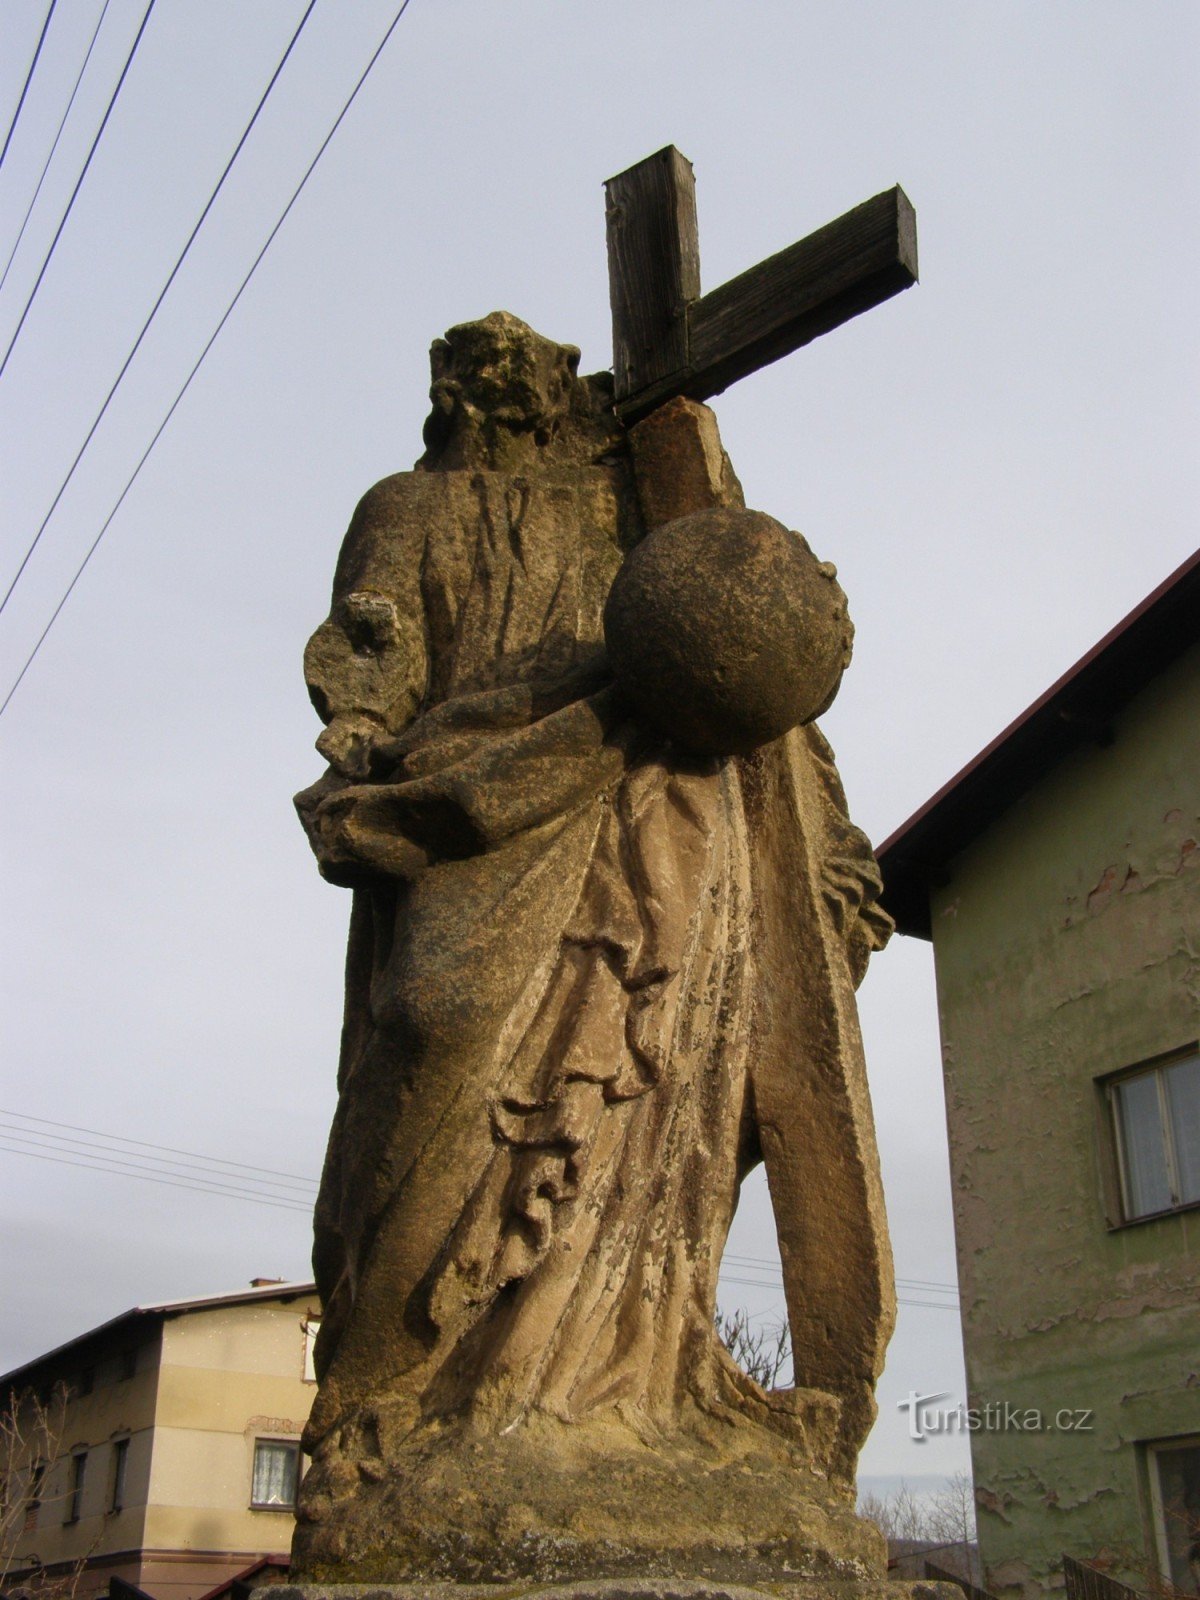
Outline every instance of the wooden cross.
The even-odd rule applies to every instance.
[[[912,205],[897,185],[701,297],[694,175],[689,161],[671,145],[606,182],[607,236],[614,347],[615,409],[623,422],[631,424],[677,394],[701,401],[913,284],[917,279],[916,217]]]

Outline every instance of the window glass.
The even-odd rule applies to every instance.
[[[1169,1066],[1164,1072],[1179,1187],[1178,1204],[1187,1204],[1200,1201],[1200,1056],[1193,1056]]]
[[[258,1440],[255,1445],[252,1493],[252,1504],[256,1506],[292,1508],[295,1504],[299,1446],[291,1442]]]
[[[126,1438],[115,1441],[113,1448],[113,1458],[110,1503],[109,1511],[116,1512],[121,1510],[125,1502],[125,1488],[129,1440]]]
[[[1149,1072],[1121,1081],[1116,1086],[1126,1207],[1127,1215],[1134,1217],[1169,1209],[1172,1203],[1159,1103],[1157,1073]]]
[[[38,1523],[38,1515],[41,1504],[41,1493],[46,1467],[45,1461],[35,1460],[32,1465],[29,1478],[26,1506],[23,1525],[23,1532],[28,1533],[35,1531]]]
[[[305,1323],[304,1332],[304,1345],[303,1378],[306,1382],[316,1383],[316,1374],[314,1362],[314,1353],[316,1340],[320,1327],[320,1320],[311,1319]]]
[[[1157,1476],[1160,1525],[1158,1533],[1165,1569],[1164,1574],[1182,1594],[1200,1594],[1200,1443],[1194,1441],[1179,1447],[1158,1446],[1152,1453]]]
[[[67,1500],[67,1513],[65,1519],[66,1523],[73,1523],[79,1520],[81,1513],[84,1483],[86,1471],[87,1455],[85,1451],[71,1457],[70,1484]]]

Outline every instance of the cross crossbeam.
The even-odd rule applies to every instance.
[[[690,162],[671,145],[606,182],[608,259],[613,328],[616,410],[623,422],[631,424],[677,394],[702,401],[917,282],[916,211],[897,185],[701,297],[694,178]]]

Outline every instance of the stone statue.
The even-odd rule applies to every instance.
[[[849,822],[832,754],[811,719],[833,697],[849,652],[850,626],[833,571],[770,517],[748,511],[707,407],[676,399],[627,431],[613,416],[611,377],[578,377],[578,354],[498,312],[436,341],[426,451],[415,470],[384,479],[358,504],[338,561],[330,613],[304,659],[328,772],[296,801],[324,877],[353,891],[338,1102],[316,1214],[315,1270],[324,1308],[292,1571],[316,1579],[557,1579],[633,1573],[754,1579],[881,1576],[881,1540],[853,1514],[853,1475],[894,1315],[894,1295],[853,989],[889,930],[869,843]],[[736,1366],[713,1327],[718,1266],[743,1177],[767,1162],[795,1350],[796,1388],[765,1392]]]

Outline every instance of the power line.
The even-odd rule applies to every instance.
[[[116,1176],[135,1177],[147,1182],[199,1192],[222,1194],[226,1197],[275,1208],[311,1213],[311,1208],[288,1201],[264,1198],[253,1194],[222,1190],[212,1186],[189,1182],[183,1178],[156,1177],[144,1172],[124,1172],[114,1166],[49,1154],[38,1154],[33,1151],[13,1147],[0,1142],[0,1150],[30,1158],[87,1170],[109,1172]]]
[[[285,1179],[315,1187],[316,1180],[307,1176],[263,1167],[258,1164],[243,1163],[204,1155],[193,1151],[167,1146],[160,1143],[139,1140],[102,1131],[0,1108],[0,1115],[71,1132],[88,1134],[94,1137],[151,1151],[159,1151],[249,1172]]]
[[[728,1253],[723,1258],[720,1277],[723,1283],[756,1288],[776,1293],[783,1289],[781,1265],[765,1258]],[[896,1278],[897,1303],[910,1307],[959,1312],[958,1289],[954,1285],[926,1280],[915,1280]],[[754,1277],[738,1276],[738,1268],[745,1272],[747,1268],[761,1275]],[[945,1299],[931,1299],[930,1295],[949,1296]],[[732,1272],[726,1270],[726,1264],[733,1268]]]
[[[26,77],[0,155],[0,167],[6,157],[31,83],[57,0],[51,0]]]
[[[757,1269],[771,1273],[774,1277],[781,1280],[782,1275],[780,1263],[769,1259],[727,1252],[722,1260],[736,1265]],[[939,1292],[957,1296],[959,1292],[957,1285],[941,1281],[911,1279],[897,1277],[896,1284],[912,1290]]]
[[[392,21],[263,245],[222,317],[155,432],[31,651],[0,707],[0,717],[4,713],[109,527],[216,340],[219,336],[262,260],[308,181],[411,1],[403,0]]]
[[[782,1283],[767,1283],[757,1280],[743,1278],[726,1272],[722,1270],[719,1275],[722,1282],[736,1284],[740,1286],[768,1289],[773,1291],[782,1289]]]
[[[161,306],[276,83],[316,4],[316,0],[310,0],[285,50],[205,205],[171,270],[85,437],[70,467],[0,603],[2,613],[74,475],[115,394],[138,351],[152,322]]]
[[[312,1211],[313,1196],[302,1202],[298,1195],[274,1190],[268,1184],[258,1188],[247,1187],[247,1183],[226,1183],[219,1181],[222,1174],[210,1173],[198,1178],[174,1164],[144,1162],[117,1152],[106,1152],[101,1145],[80,1150],[66,1147],[74,1142],[2,1128],[0,1137],[9,1142],[4,1146],[12,1153],[54,1152],[59,1156],[94,1164],[98,1170],[111,1170],[123,1176],[148,1176],[169,1178],[185,1185],[191,1185],[207,1192],[220,1193],[243,1198],[258,1198],[291,1205],[301,1210]]]
[[[94,156],[129,70],[154,7],[155,0],[148,0],[147,8],[99,127],[50,246],[0,365],[0,376],[2,376],[48,267]]]
[[[721,1283],[736,1285],[740,1287],[750,1287],[778,1292],[782,1289],[782,1283],[770,1283],[759,1280],[743,1278],[723,1271],[719,1274]],[[958,1313],[958,1306],[950,1302],[916,1299],[897,1293],[897,1302],[902,1305],[915,1308],[934,1309]]]
[[[14,259],[37,201],[90,59],[111,0],[103,0],[102,8],[73,88],[32,196],[30,200],[15,241],[0,279],[0,290],[6,281]]]
[[[251,1185],[279,1197],[293,1199],[304,1197],[311,1203],[315,1184],[279,1180],[265,1176],[248,1177],[224,1171],[221,1167],[201,1165],[205,1157],[194,1162],[156,1156],[140,1157],[114,1143],[80,1139],[6,1123],[0,1123],[0,1133],[22,1144],[34,1143],[38,1148],[56,1149],[69,1154],[83,1153],[87,1159],[118,1159],[124,1164],[148,1171],[167,1171],[173,1176],[185,1176],[193,1172],[212,1180],[235,1179],[239,1187]]]
[[[311,1214],[312,1198],[288,1191],[317,1187],[314,1179],[141,1140],[0,1108],[0,1115],[48,1128],[92,1135],[92,1140],[75,1139],[59,1133],[41,1133],[38,1128],[21,1128],[0,1122],[0,1150],[69,1166],[152,1182]],[[782,1287],[782,1271],[769,1259],[728,1253],[723,1260],[720,1279],[723,1284],[779,1291]],[[899,1303],[908,1307],[957,1311],[954,1304],[898,1295]],[[923,1280],[896,1280],[911,1288],[957,1293],[952,1287]],[[748,1278],[725,1270],[725,1264],[749,1266],[769,1277]],[[141,1159],[121,1145],[151,1152],[166,1152]],[[182,1161],[168,1161],[167,1156],[187,1157]]]

